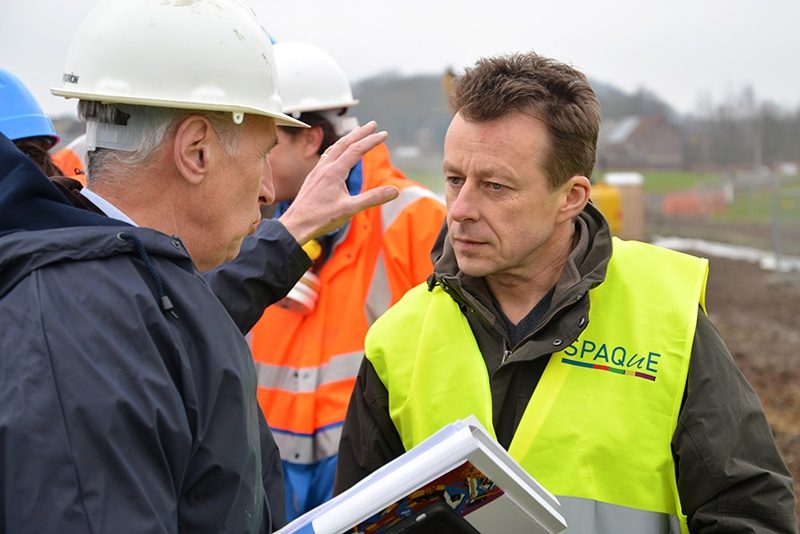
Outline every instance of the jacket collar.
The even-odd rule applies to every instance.
[[[546,324],[553,316],[566,307],[582,299],[588,291],[603,281],[612,249],[612,244],[609,226],[600,211],[590,202],[576,220],[576,230],[573,248],[555,289],[550,307],[541,323]],[[488,288],[483,278],[473,278],[460,272],[452,246],[447,238],[447,230],[445,225],[432,251],[434,271],[428,282],[431,288],[435,285],[441,285],[455,301],[463,307],[474,309],[486,322],[498,329],[502,329]]]
[[[194,273],[193,264],[180,240],[152,229],[134,227],[101,214],[82,196],[83,205],[70,194],[70,184],[56,186],[43,174],[29,158],[16,149],[13,143],[0,133],[0,297],[11,289],[23,278],[33,271],[51,264],[92,260],[123,254],[140,254],[134,242],[139,242],[149,255],[164,257]],[[120,239],[121,232],[136,237],[135,241]]]

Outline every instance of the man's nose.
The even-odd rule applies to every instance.
[[[275,193],[274,182],[268,157],[265,162],[260,182],[259,196],[265,204],[272,204],[275,200]]]
[[[453,220],[460,222],[470,220],[477,220],[478,216],[478,196],[473,185],[469,182],[467,182],[456,190],[447,195],[447,210],[449,217]]]

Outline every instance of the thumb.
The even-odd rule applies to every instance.
[[[386,186],[368,190],[350,198],[354,214],[368,208],[380,205],[397,198],[399,194],[398,188],[393,186]]]

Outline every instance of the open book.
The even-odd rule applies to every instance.
[[[293,521],[275,534],[339,534],[346,533],[391,534],[403,532],[456,532],[553,534],[566,529],[566,522],[559,512],[559,504],[555,497],[540,485],[492,438],[474,416],[448,425],[403,455],[379,469],[345,492]]]

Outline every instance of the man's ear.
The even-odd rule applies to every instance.
[[[173,148],[173,157],[175,165],[180,174],[189,182],[193,184],[199,184],[208,173],[211,165],[212,149],[216,141],[216,133],[208,119],[202,115],[190,115],[181,122],[175,133]]]
[[[302,155],[305,157],[315,157],[319,155],[319,150],[323,141],[324,133],[322,126],[316,125],[309,128],[301,130],[300,135],[303,144],[302,147]]]
[[[589,200],[591,191],[591,184],[589,179],[584,176],[573,176],[562,186],[563,196],[562,204],[559,210],[559,220],[564,221],[573,219],[581,213]]]

